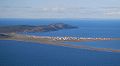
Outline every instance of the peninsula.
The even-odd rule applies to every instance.
[[[16,25],[4,26],[0,26],[0,33],[11,33],[24,32],[44,32],[55,31],[63,29],[71,29],[78,28],[78,27],[66,24],[62,23],[53,23],[55,24],[43,25],[34,26],[32,25],[33,26],[29,25]]]
[[[111,40],[120,40],[120,38],[84,38],[72,37],[66,36],[68,37],[59,37],[43,36],[39,36],[29,35],[17,34],[20,32],[44,32],[55,31],[63,29],[71,29],[78,28],[78,27],[62,23],[54,23],[56,24],[43,25],[35,26],[25,25],[21,25],[5,26],[1,26],[0,29],[0,40],[14,40],[18,41],[33,42],[45,44],[60,46],[74,48],[78,48],[97,51],[101,51],[116,52],[120,52],[119,48],[118,50],[114,49],[106,48],[97,48],[88,46],[78,45],[80,46],[71,44],[67,44],[64,42],[75,42],[90,41],[96,41]]]
[[[73,39],[70,39],[73,37],[59,37],[55,38],[57,37],[42,36],[27,35],[18,34],[14,33],[9,33],[11,34],[0,34],[0,40],[12,40],[19,41],[32,42],[45,44],[59,46],[68,47],[73,48],[77,48],[90,50],[95,51],[100,51],[115,52],[120,52],[120,50],[118,49],[104,48],[97,48],[89,46],[81,45],[83,46],[79,45],[67,44],[64,42],[75,42],[90,41],[101,41],[105,40],[103,41],[108,40],[120,40],[120,38],[81,38],[75,39],[77,38]]]

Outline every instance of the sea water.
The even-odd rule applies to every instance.
[[[45,44],[36,43],[28,42],[2,40],[0,40],[0,66],[25,66],[23,65],[30,66],[120,66],[120,62],[119,64],[120,58],[120,53],[109,52],[99,51],[93,51],[82,49],[69,48],[67,47],[53,46]],[[9,25],[44,25],[52,23],[64,23],[77,26],[80,28],[76,29],[67,29],[56,31],[49,32],[45,32],[23,33],[24,34],[34,35],[43,36],[67,36],[82,37],[86,37],[84,38],[90,37],[97,38],[95,37],[108,38],[120,38],[120,20],[106,20],[82,19],[42,19],[0,19],[0,26]],[[100,48],[105,48],[120,49],[120,40],[114,40],[112,41],[103,41],[85,42],[69,42],[69,44],[82,45],[90,46]]]

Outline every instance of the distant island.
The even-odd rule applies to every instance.
[[[11,33],[24,32],[44,32],[55,31],[63,29],[69,29],[78,28],[78,27],[66,24],[62,23],[53,23],[55,24],[43,25],[36,26],[26,25],[16,25],[4,26],[0,26],[0,33]]]

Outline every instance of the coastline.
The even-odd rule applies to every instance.
[[[11,40],[20,41],[29,42],[38,43],[42,44],[40,43],[44,44],[58,46],[66,47],[80,49],[84,49],[94,51],[99,51],[112,52],[119,52],[120,54],[120,50],[118,49],[104,48],[98,48],[89,46],[81,45],[77,46],[79,45],[75,45],[64,43],[65,42],[81,42],[85,41],[83,42],[90,41],[99,41],[112,40],[120,40],[120,38],[113,38],[109,39],[111,38],[105,39],[106,38],[101,39],[103,38],[99,39],[92,39],[94,38],[90,39],[85,39],[85,38],[82,40],[54,40],[50,38],[43,38],[43,36],[31,36],[27,35],[15,34],[13,35],[12,33],[12,37],[8,38],[4,38],[4,39],[1,38],[0,40]],[[104,39],[106,40],[103,40]]]

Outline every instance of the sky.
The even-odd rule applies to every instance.
[[[0,0],[0,18],[98,18],[109,19],[113,18],[113,19],[115,18],[120,19],[120,0]]]

